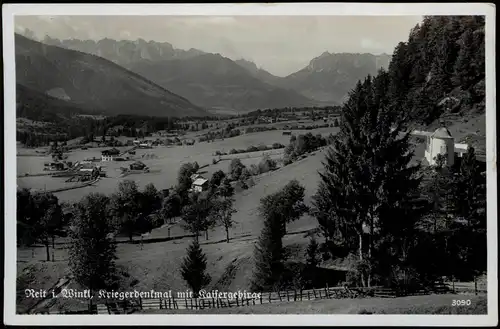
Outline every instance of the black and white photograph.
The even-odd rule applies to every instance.
[[[57,324],[326,325],[498,325],[495,42],[495,5],[484,3],[398,4],[280,3],[272,4],[78,4],[3,5],[4,86],[5,278],[4,316],[7,324]]]

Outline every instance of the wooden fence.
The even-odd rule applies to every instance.
[[[197,310],[217,308],[228,308],[248,306],[264,304],[272,304],[325,299],[358,298],[362,298],[370,296],[389,298],[403,296],[394,290],[378,286],[369,288],[365,287],[358,287],[354,288],[344,287],[328,287],[304,290],[287,290],[275,292],[267,292],[259,294],[256,298],[246,297],[242,298],[236,295],[232,298],[225,297],[203,298],[189,298],[185,297],[181,298],[174,293],[171,294],[171,298],[151,298],[119,300],[112,301],[108,300],[94,305],[94,311],[86,313],[109,314],[128,314],[140,310],[162,309],[169,310]],[[404,295],[417,295],[435,293],[486,293],[485,289],[470,289],[470,285],[466,287],[459,284],[455,284],[455,289],[452,288],[451,283],[444,283],[433,290],[418,291],[406,294]],[[69,313],[64,313],[50,310],[44,314],[75,314],[85,312],[83,311],[77,311]]]
[[[373,293],[373,291],[381,287],[361,288],[331,287],[325,287],[320,289],[298,290],[289,290],[258,294],[255,298],[246,296],[242,298],[237,296],[238,294],[232,298],[225,297],[201,298],[180,298],[172,294],[172,298],[157,298],[139,299],[136,301],[129,300],[125,301],[109,302],[98,304],[97,309],[98,314],[120,314],[132,312],[138,309],[144,310],[151,309],[166,309],[173,310],[184,309],[195,310],[211,308],[228,308],[264,304],[269,304],[321,299],[328,299],[351,298],[364,297]]]

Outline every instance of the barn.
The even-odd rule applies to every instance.
[[[198,177],[192,184],[192,191],[199,192],[205,191],[208,187],[208,180],[201,177]]]

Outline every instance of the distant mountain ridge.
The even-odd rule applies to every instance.
[[[236,63],[248,70],[254,76],[266,82],[283,88],[295,90],[305,96],[318,102],[329,102],[338,104],[345,100],[349,91],[353,88],[358,80],[362,79],[368,75],[375,75],[380,68],[387,69],[391,60],[391,56],[386,54],[376,55],[365,53],[366,54],[348,53],[333,53],[325,52],[310,61],[309,65],[302,69],[285,77],[278,77],[260,68],[254,63],[244,59],[236,61]]]
[[[308,66],[284,78],[282,86],[299,91],[304,95],[315,100],[324,101],[333,101],[339,103],[346,99],[348,92],[354,87],[358,80],[362,79],[368,75],[375,75],[380,68],[387,69],[390,62],[391,56],[386,54],[381,55],[348,53],[334,53],[324,52],[323,54],[311,60]]]
[[[140,38],[136,40],[117,40],[106,38],[97,41],[91,40],[68,39],[61,40],[47,36],[41,41],[46,44],[62,47],[68,49],[80,51],[102,57],[122,66],[126,66],[132,63],[142,60],[147,60],[156,61],[174,59],[187,59],[206,53],[200,50],[192,48],[188,50],[176,49],[170,43],[166,42],[146,41]]]
[[[253,76],[263,81],[272,85],[278,86],[282,86],[282,80],[285,78],[276,76],[263,69],[258,67],[254,62],[243,59],[238,59],[240,60],[233,61],[237,64],[248,70]]]
[[[242,112],[266,108],[277,108],[291,106],[308,106],[316,103],[294,91],[281,88],[265,82],[249,73],[249,71],[228,58],[224,57],[219,54],[204,54],[188,59],[179,60],[151,61],[140,61],[131,65],[130,69],[191,100],[196,104],[202,104],[207,107]]]
[[[103,58],[86,53],[44,44],[16,34],[15,39],[16,67],[16,81],[18,85],[24,86],[34,91],[68,102],[68,106],[89,108],[96,112],[110,115],[121,114],[136,114],[156,116],[205,116],[209,113],[185,99],[122,67]]]
[[[75,40],[59,40],[46,36],[43,42],[49,44],[98,55],[116,63],[190,100],[196,105],[217,110],[232,111],[236,113],[265,108],[318,105],[316,102],[294,91],[276,85],[272,75],[268,73],[269,80],[254,76],[248,69],[244,69],[230,59],[217,54],[206,53],[200,50],[194,49],[187,50],[175,49],[171,44],[152,41],[147,42],[141,39],[135,41],[106,39],[97,41]]]
[[[183,50],[174,48],[170,43],[164,42],[147,41],[140,39],[134,41],[124,40],[103,39],[98,41],[88,40],[58,40],[47,36],[42,42],[101,56],[137,73],[201,106],[238,112],[243,112],[257,109],[290,106],[337,105],[345,100],[349,91],[355,86],[356,82],[368,75],[375,75],[380,68],[388,68],[391,56],[386,54],[376,55],[365,53],[332,53],[326,52],[311,60],[308,66],[285,77],[278,77],[259,67],[254,62],[243,59],[234,60],[214,54],[207,53],[197,49]],[[244,72],[238,69],[243,68]]]

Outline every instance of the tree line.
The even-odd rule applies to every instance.
[[[485,105],[485,37],[484,31],[485,21],[484,16],[425,16],[422,23],[418,24],[411,31],[407,42],[400,42],[395,49],[387,73],[389,81],[385,89],[391,103],[399,107],[402,116],[407,116],[409,120],[425,124],[429,124],[444,114],[449,113],[458,113],[466,115],[472,113],[484,113]]]

